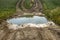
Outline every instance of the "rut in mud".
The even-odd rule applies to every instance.
[[[32,7],[29,9],[28,9],[24,7],[25,1],[26,0],[19,0],[17,4],[16,5],[16,15],[15,13],[16,17],[18,15],[23,15],[24,13],[28,13],[33,14],[33,12],[34,12],[39,15],[38,13],[42,13],[43,9],[42,11],[42,5],[40,1],[41,0],[29,0],[35,4],[32,4]],[[21,10],[20,8],[21,6]],[[34,15],[35,15],[35,14],[34,13]]]
[[[14,30],[9,30],[9,29],[5,27],[6,28],[2,27],[0,29],[0,40],[60,40],[60,29],[56,28],[35,28],[27,27],[22,29]]]

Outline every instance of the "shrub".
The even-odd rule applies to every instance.
[[[48,19],[54,21],[55,23],[60,25],[60,7],[58,7],[52,10],[47,10],[45,11],[45,15],[46,15]]]

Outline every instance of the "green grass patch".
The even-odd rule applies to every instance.
[[[16,4],[18,0],[0,0],[0,8],[15,8]]]
[[[14,8],[16,8],[16,4],[18,0],[0,0],[0,19],[4,19],[9,17],[10,16],[14,14],[16,9]]]
[[[20,16],[23,17],[33,17],[35,15],[22,15],[24,16]]]
[[[30,9],[32,7],[33,3],[33,2],[30,1],[32,0],[25,0],[24,5],[25,8]]]
[[[12,9],[10,11],[10,9],[6,11],[1,11],[0,14],[0,19],[6,19],[13,15],[15,11],[16,10]]]
[[[48,19],[54,21],[55,23],[60,25],[60,0],[42,0],[44,11],[43,11],[45,15],[46,15]]]

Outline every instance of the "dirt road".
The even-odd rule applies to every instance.
[[[10,30],[7,28],[0,28],[0,40],[60,40],[60,28],[59,30],[55,30],[58,28],[30,28],[29,27],[25,28],[16,30]],[[59,32],[58,33],[58,31],[59,31]]]

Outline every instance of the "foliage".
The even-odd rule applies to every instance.
[[[33,3],[33,2],[30,1],[32,0],[25,0],[24,5],[25,8],[30,9],[32,7]]]
[[[15,10],[14,9],[10,9],[6,11],[5,10],[0,12],[0,19],[4,19],[8,18],[12,15],[14,14]]]
[[[0,19],[4,19],[9,17],[8,16],[12,15],[15,11],[16,4],[18,0],[0,0]]]
[[[60,0],[44,0],[42,1],[43,3],[44,12],[48,19],[54,21],[55,23],[60,25]]]

